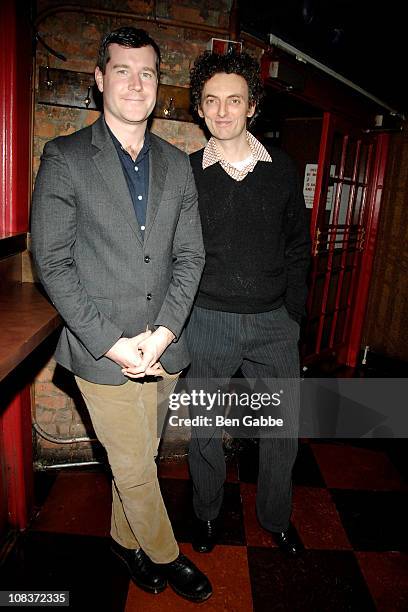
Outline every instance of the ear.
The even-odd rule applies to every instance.
[[[200,106],[198,106],[197,111],[200,118],[204,118],[204,114]]]
[[[96,67],[95,70],[95,81],[99,91],[102,93],[103,91],[103,76],[102,72],[99,67]]]
[[[256,105],[254,102],[249,108],[247,113],[247,117],[249,118],[253,117],[254,114],[256,109]]]

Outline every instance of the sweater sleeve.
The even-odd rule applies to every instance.
[[[307,275],[310,263],[310,255],[311,243],[304,199],[299,177],[293,162],[291,160],[291,191],[286,211],[284,227],[285,237],[285,259],[287,275],[287,287],[284,302],[290,316],[299,323],[304,315],[307,295]]]

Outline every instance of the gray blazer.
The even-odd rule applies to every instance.
[[[126,380],[118,365],[103,356],[121,336],[131,337],[159,325],[167,326],[177,338],[162,355],[161,362],[168,372],[177,372],[189,364],[189,356],[183,332],[183,328],[194,299],[204,265],[204,253],[194,180],[187,155],[155,135],[151,135],[149,191],[145,237],[142,238],[121,164],[102,116],[91,126],[68,136],[56,138],[45,146],[33,196],[31,228],[33,256],[40,279],[51,300],[65,321],[56,352],[57,361],[75,374],[89,381],[104,384],[123,384]]]

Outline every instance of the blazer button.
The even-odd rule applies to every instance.
[[[152,298],[152,294],[150,293],[148,293],[146,297],[148,299],[146,300],[151,300]]]
[[[151,260],[150,256],[146,255],[144,258],[144,262],[147,263],[149,263]]]

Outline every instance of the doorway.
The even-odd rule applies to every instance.
[[[326,112],[282,92],[268,92],[262,120],[256,133],[263,143],[281,147],[295,160],[303,187],[312,241],[311,263],[308,283],[309,289],[306,320],[301,334],[301,352],[302,364],[307,367],[328,361],[335,366],[356,366],[359,357],[362,331],[370,284],[387,154],[388,136],[365,130],[361,124],[353,123],[334,113]]]

